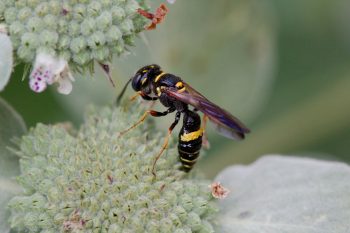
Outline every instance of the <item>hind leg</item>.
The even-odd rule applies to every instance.
[[[174,122],[171,125],[168,130],[168,135],[167,135],[165,140],[162,146],[161,150],[156,157],[153,164],[152,169],[152,173],[155,177],[156,176],[155,171],[155,166],[160,157],[166,148],[167,148],[169,139],[171,135],[172,131],[178,123],[181,115],[181,112],[177,112],[175,118]]]

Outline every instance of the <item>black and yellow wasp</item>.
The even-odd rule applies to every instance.
[[[119,103],[129,83],[132,82],[132,87],[144,100],[153,101],[159,100],[168,110],[161,112],[150,110],[145,112],[138,122],[126,130],[120,133],[121,135],[134,128],[145,120],[148,115],[156,117],[160,117],[176,111],[175,119],[168,130],[168,135],[162,147],[153,164],[152,173],[155,174],[154,171],[156,163],[163,151],[167,148],[169,136],[174,128],[178,123],[183,113],[183,125],[180,131],[178,147],[179,157],[182,164],[182,169],[187,172],[191,170],[197,159],[202,145],[202,139],[205,127],[207,117],[215,126],[219,133],[229,138],[239,140],[244,139],[246,133],[251,131],[235,117],[228,112],[213,103],[186,83],[180,78],[174,75],[162,71],[160,66],[153,64],[141,68],[136,73],[127,83],[118,97],[117,103]],[[204,113],[204,121],[202,127],[200,117],[196,111],[200,111]],[[194,106],[193,110],[189,110],[189,105]]]

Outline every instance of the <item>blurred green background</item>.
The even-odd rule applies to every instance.
[[[218,171],[233,163],[249,163],[266,153],[281,153],[350,162],[350,2],[342,0],[297,0],[293,1],[281,0],[223,0],[219,1],[205,0],[178,0],[174,5],[168,5],[170,11],[165,21],[154,31],[146,31],[135,43],[135,47],[130,49],[130,54],[115,59],[112,72],[117,84],[117,90],[113,88],[97,67],[94,77],[75,75],[76,79],[72,93],[68,96],[58,95],[54,87],[39,95],[29,89],[27,79],[22,82],[23,66],[17,66],[10,83],[0,95],[12,105],[23,117],[29,127],[34,126],[37,122],[52,123],[71,120],[77,127],[83,121],[83,112],[88,104],[104,105],[112,103],[123,85],[139,67],[152,63],[158,63],[167,71],[181,77],[214,102],[230,111],[248,125],[252,131],[244,141],[237,142],[224,138],[209,130],[210,150],[205,152],[205,158],[199,162],[199,166],[210,176],[214,176]],[[159,129],[165,131],[175,116],[167,116],[158,123]],[[152,1],[152,8],[154,9],[163,1]]]

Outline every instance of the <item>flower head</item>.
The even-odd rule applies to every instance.
[[[200,178],[190,177],[180,170],[176,148],[169,149],[166,155],[159,159],[157,165],[157,177],[153,176],[151,172],[154,159],[161,148],[159,142],[165,138],[145,122],[143,127],[139,127],[118,139],[119,132],[135,122],[138,116],[129,112],[125,112],[120,109],[102,108],[104,109],[92,109],[86,118],[86,122],[75,135],[69,134],[63,126],[45,126],[40,124],[21,140],[19,154],[22,174],[18,179],[25,191],[22,195],[14,197],[9,204],[12,213],[11,218],[12,227],[16,228],[23,232],[131,232],[135,233],[152,232],[213,232],[212,221],[216,208],[207,186],[209,182]]]
[[[69,93],[72,87],[71,81],[73,80],[69,70],[81,72],[92,71],[95,61],[101,64],[108,64],[112,61],[113,55],[120,55],[126,52],[129,46],[133,45],[134,38],[143,30],[147,20],[136,12],[138,8],[148,8],[144,0],[108,0],[104,1],[90,0],[81,1],[41,0],[19,0],[15,1],[0,1],[0,25],[7,25],[9,36],[12,42],[16,63],[22,62],[30,66],[34,63],[34,67],[30,77],[30,87],[37,92],[41,92],[49,85],[53,83],[59,83],[59,92],[65,94]],[[48,62],[43,61],[43,57],[50,58]],[[45,74],[49,77],[41,77]]]

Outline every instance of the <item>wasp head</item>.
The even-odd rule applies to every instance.
[[[162,72],[160,66],[153,64],[154,65],[149,65],[145,66],[138,70],[132,79],[132,87],[135,91],[139,91],[145,87],[146,87],[149,82],[147,82]]]

